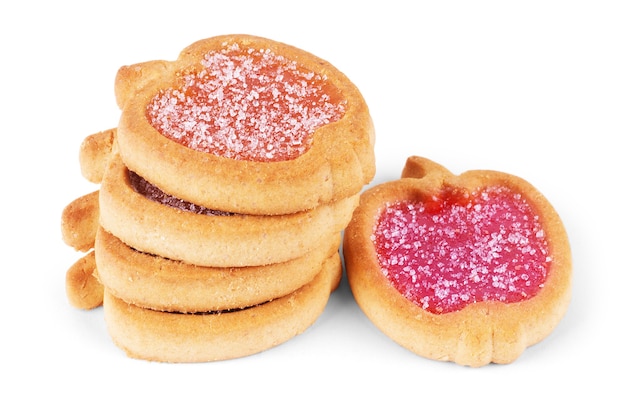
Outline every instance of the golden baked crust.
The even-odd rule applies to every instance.
[[[79,152],[79,162],[82,174],[84,178],[93,183],[99,184],[102,180],[106,167],[108,164],[108,159],[112,152],[117,134],[116,128],[112,128],[107,130],[92,134],[85,138],[81,144]]]
[[[100,228],[96,240],[96,260],[99,280],[107,289],[110,294],[131,304],[156,310],[183,312],[215,311],[247,307],[259,304],[289,294],[312,280],[319,272],[325,260],[338,252],[341,237],[338,233],[335,239],[314,249],[302,257],[283,263],[262,266],[237,268],[231,267],[218,268],[202,267],[139,252],[129,247],[113,235]]]
[[[278,215],[308,210],[320,205],[346,199],[360,192],[363,186],[373,178],[375,170],[374,153],[374,131],[368,108],[360,93],[347,77],[327,62],[309,53],[285,44],[262,38],[244,35],[232,35],[210,38],[196,42],[183,50],[176,61],[154,61],[123,67],[119,70],[116,80],[116,97],[122,113],[117,132],[120,153],[125,164],[132,170],[167,193],[190,202],[222,211],[259,215]],[[201,61],[207,52],[221,50],[236,43],[242,49],[270,50],[276,54],[296,62],[307,70],[325,77],[328,83],[336,88],[346,102],[346,111],[339,120],[318,128],[314,133],[311,148],[299,157],[284,161],[270,162],[233,159],[191,149],[161,135],[150,123],[146,115],[149,103],[158,93],[180,83],[183,75],[199,71]]]
[[[99,225],[99,191],[94,191],[78,198],[73,201],[64,208],[61,217],[61,230],[63,241],[69,246],[81,252],[86,252],[93,248],[97,229]]]
[[[136,250],[197,265],[219,267],[235,267],[264,265],[284,262],[302,256],[322,244],[331,241],[348,223],[359,198],[358,194],[327,205],[322,205],[304,212],[275,216],[232,215],[228,216],[198,214],[177,209],[150,200],[135,191],[130,183],[128,171],[117,154],[113,154],[100,189],[100,224],[108,231]]]
[[[326,306],[331,289],[341,278],[341,261],[338,253],[325,262],[322,270],[314,280],[288,295],[254,307],[236,311],[208,314],[184,314],[163,312],[141,308],[124,302],[105,291],[104,302],[104,314],[109,332],[114,342],[127,353],[129,357],[162,362],[204,362],[237,358],[258,353],[283,343],[303,332],[315,322]]]
[[[543,195],[523,179],[508,174],[491,171],[469,171],[456,176],[438,164],[423,158],[412,157],[407,160],[401,179],[378,185],[364,192],[350,224],[345,231],[343,249],[348,280],[358,305],[376,326],[397,343],[424,357],[476,367],[491,363],[508,363],[514,361],[527,347],[544,339],[555,327],[567,311],[571,295],[571,253],[565,229],[557,213]],[[489,185],[503,185],[522,194],[538,215],[548,243],[551,265],[543,287],[534,297],[518,302],[481,301],[470,304],[457,311],[435,314],[410,301],[395,288],[381,270],[376,249],[372,239],[379,215],[388,203],[424,200],[438,194],[443,187],[448,186],[471,190]]]
[[[95,252],[91,251],[79,259],[67,270],[66,277],[66,292],[68,300],[73,307],[81,309],[92,309],[98,307],[102,304],[104,288],[97,279],[96,273]]]

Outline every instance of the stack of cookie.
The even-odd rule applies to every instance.
[[[111,338],[132,357],[158,361],[191,362],[219,360],[251,355],[279,344],[304,331],[319,317],[343,273],[338,250],[342,234],[359,202],[359,191],[374,177],[373,128],[367,107],[357,88],[342,73],[323,60],[291,46],[257,37],[237,35],[204,39],[184,49],[176,61],[153,61],[120,68],[115,82],[117,102],[123,112],[118,127],[86,138],[81,147],[81,170],[86,179],[100,184],[100,189],[69,204],[63,214],[63,235],[66,243],[88,254],[67,271],[67,292],[73,306],[91,308],[102,303]]]

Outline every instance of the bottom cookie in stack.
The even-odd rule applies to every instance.
[[[231,359],[255,354],[281,344],[303,332],[314,323],[324,310],[330,294],[338,285],[342,275],[342,268],[339,254],[335,253],[324,262],[321,270],[313,280],[291,293],[270,301],[246,308],[198,313],[187,313],[167,312],[144,308],[124,302],[105,289],[103,306],[106,323],[113,341],[126,352],[129,357],[164,362],[204,362]]]

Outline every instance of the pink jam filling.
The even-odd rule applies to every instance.
[[[326,82],[325,77],[305,69],[268,49],[243,49],[235,44],[222,50],[207,53],[202,62],[203,70],[185,75],[181,88],[162,91],[153,98],[147,109],[148,120],[164,136],[192,149],[234,159],[254,161],[280,161],[294,159],[306,152],[312,146],[312,133],[322,126],[340,119],[345,111],[345,103],[333,86]]]
[[[551,260],[546,239],[540,220],[524,197],[507,188],[493,186],[469,195],[460,190],[448,189],[431,201],[401,201],[388,204],[381,213],[372,236],[381,269],[396,289],[412,302],[434,314],[456,311],[471,303],[492,300],[510,303],[526,300],[536,295],[544,285]]]

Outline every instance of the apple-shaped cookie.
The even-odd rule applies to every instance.
[[[521,178],[501,172],[480,170],[469,171],[457,176],[432,161],[418,157],[409,157],[400,180],[384,183],[365,191],[344,236],[344,253],[348,278],[356,302],[374,324],[397,343],[424,357],[477,367],[490,363],[510,363],[519,357],[525,348],[540,341],[550,334],[567,310],[571,295],[571,254],[567,235],[561,220],[552,206],[538,190]]]
[[[216,210],[256,215],[275,215],[299,212],[356,195],[374,176],[374,130],[368,108],[359,90],[344,74],[326,61],[298,48],[268,39],[246,35],[224,35],[197,41],[183,50],[175,61],[149,61],[119,68],[115,83],[116,99],[122,112],[117,129],[117,143],[121,157],[128,168],[170,195]]]

